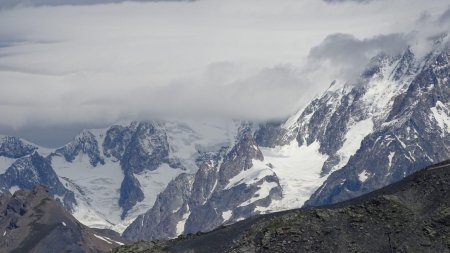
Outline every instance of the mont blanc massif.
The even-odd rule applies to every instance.
[[[44,148],[14,136],[2,136],[0,140],[0,186],[2,191],[0,224],[3,236],[0,245],[1,252],[38,252],[46,247],[51,252],[63,252],[62,246],[70,252],[101,252],[110,250],[114,247],[140,240],[164,240],[184,237],[187,252],[191,246],[195,250],[192,234],[199,236],[220,227],[234,227],[259,217],[271,217],[271,213],[296,209],[297,212],[312,210],[319,206],[327,206],[352,199],[397,182],[423,168],[450,159],[450,47],[448,34],[435,39],[433,50],[424,56],[417,57],[409,47],[404,48],[401,54],[391,55],[382,53],[373,58],[355,82],[332,82],[328,89],[284,121],[261,122],[222,120],[201,122],[197,121],[157,120],[120,122],[103,129],[85,129],[64,146],[54,149]],[[447,247],[434,249],[428,252],[448,252],[450,244],[447,240]],[[244,252],[250,248],[241,247],[235,252]],[[431,227],[429,233],[436,233]]]

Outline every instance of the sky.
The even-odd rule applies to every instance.
[[[286,118],[327,88],[333,80],[347,83],[356,78],[370,58],[381,52],[399,53],[409,45],[420,55],[427,52],[430,36],[448,31],[450,20],[450,4],[445,0],[229,0],[166,1],[77,0],[0,0],[0,119],[0,133],[20,136],[44,146],[55,147],[64,144],[83,128],[103,127],[124,120],[169,119],[210,119],[219,118],[260,121]]]

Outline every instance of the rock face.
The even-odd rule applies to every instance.
[[[338,204],[319,208],[309,208],[258,216],[235,224],[217,229],[209,233],[183,236],[171,241],[141,242],[135,244],[114,249],[114,253],[139,252],[297,252],[450,252],[450,204],[450,160],[424,169],[410,176],[399,182],[356,199]]]
[[[4,192],[14,187],[22,189],[32,189],[35,185],[42,184],[46,185],[49,191],[52,195],[57,196],[59,200],[67,209],[71,210],[76,203],[74,193],[66,189],[60,181],[58,176],[54,171],[48,158],[44,158],[36,152],[31,155],[23,157],[17,160],[7,169],[5,173],[0,175],[0,186]]]
[[[135,131],[132,135],[121,157],[121,166],[125,176],[121,186],[119,205],[123,208],[122,219],[126,214],[138,202],[144,201],[144,194],[138,181],[133,174],[141,173],[144,170],[154,171],[163,163],[169,163],[169,146],[166,134],[162,127],[156,122],[145,122],[137,124]],[[127,135],[126,132],[119,136]]]
[[[91,165],[95,167],[98,164],[104,164],[104,161],[101,156],[98,143],[94,135],[90,132],[85,130],[81,133],[71,142],[65,146],[60,148],[55,151],[56,154],[64,156],[64,157],[67,162],[71,162],[75,160],[75,158],[81,154],[85,154],[89,157],[89,161]]]
[[[236,145],[228,151],[224,148],[219,153],[205,153],[197,161],[199,168],[195,176],[181,175],[171,182],[164,192],[158,196],[156,203],[148,212],[140,216],[124,231],[123,236],[132,240],[145,239],[161,239],[174,237],[181,233],[186,233],[211,230],[225,223],[233,223],[240,219],[244,219],[252,215],[258,205],[269,206],[272,200],[281,198],[281,189],[276,175],[269,171],[267,175],[255,173],[252,178],[238,177],[242,173],[249,172],[253,165],[254,161],[262,162],[263,156],[252,135],[252,131],[247,127],[243,127],[237,137]]]
[[[81,224],[66,210],[56,201],[50,196],[48,190],[42,186],[36,186],[31,190],[19,190],[12,195],[8,193],[4,194],[0,197],[0,227],[2,235],[0,238],[0,251],[13,253],[26,252],[41,253],[48,252],[108,252],[113,248],[124,244],[124,240],[120,239],[116,236],[114,240],[110,239],[108,232],[93,230]]]
[[[18,138],[5,136],[0,138],[0,156],[2,156],[10,158],[19,158],[24,156],[29,155],[35,151],[38,148],[34,146],[29,144],[24,143],[23,141]]]
[[[374,131],[364,138],[359,149],[342,169],[333,173],[311,198],[306,205],[318,205],[334,203],[355,197],[399,180],[426,165],[449,158],[450,142],[450,52],[448,44],[429,55],[420,63],[415,60],[413,55],[408,51],[400,58],[395,69],[391,73],[392,79],[397,82],[403,81],[405,85],[402,92],[391,100],[392,105],[382,117],[376,117]]]

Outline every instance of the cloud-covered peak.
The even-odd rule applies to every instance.
[[[396,34],[380,35],[369,38],[359,39],[352,35],[348,34],[334,34],[327,36],[323,42],[317,46],[311,49],[309,56],[310,64],[317,65],[322,65],[326,64],[334,67],[333,68],[342,79],[351,82],[358,78],[362,71],[370,60],[372,58],[381,53],[389,55],[396,55],[401,53],[408,47],[410,38],[404,34]]]

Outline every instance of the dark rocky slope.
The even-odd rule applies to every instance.
[[[114,253],[134,252],[146,253],[151,252],[332,252],[450,252],[450,160],[426,168],[409,176],[402,181],[355,199],[326,207],[302,209],[254,217],[227,227],[222,227],[206,234],[188,235],[169,241],[141,242],[113,250]]]
[[[106,252],[124,243],[117,233],[111,231],[101,230],[95,230],[87,227],[78,222],[61,204],[50,197],[48,190],[42,186],[37,186],[30,190],[18,190],[13,194],[5,193],[0,196],[0,252],[23,253],[21,252],[36,253],[51,253],[70,252],[74,253],[93,252]]]

